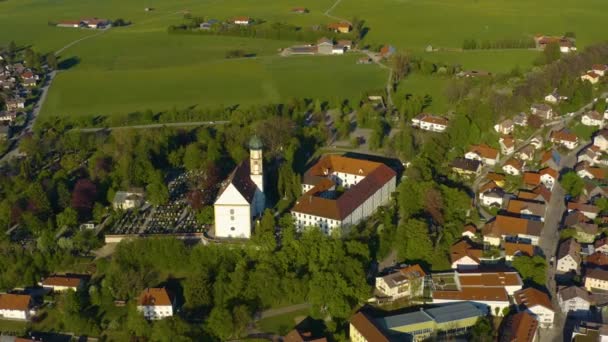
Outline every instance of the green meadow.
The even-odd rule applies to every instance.
[[[358,98],[366,90],[382,88],[386,83],[387,71],[375,65],[356,65],[357,55],[318,57],[279,57],[278,50],[297,42],[213,36],[168,35],[167,26],[182,23],[184,13],[222,20],[241,15],[262,19],[269,23],[284,22],[302,26],[316,25],[336,21],[322,13],[334,4],[334,0],[164,0],[8,0],[0,2],[0,46],[12,40],[44,53],[58,50],[79,39],[84,39],[61,52],[61,59],[73,62],[71,67],[58,73],[42,111],[44,115],[118,115],[137,110],[165,110],[173,107],[238,105],[277,102],[294,96],[325,99]],[[576,33],[579,47],[605,39],[601,27],[605,14],[605,0],[560,1],[559,5],[549,0],[529,1],[525,0],[341,0],[329,14],[346,19],[363,18],[370,29],[364,42],[376,45],[387,43],[431,61],[461,65],[465,68],[505,72],[517,66],[526,69],[539,54],[529,50],[423,52],[427,45],[449,49],[460,48],[464,39],[521,39],[538,33],[557,34],[572,31]],[[433,109],[443,110],[446,106],[442,96],[447,79],[432,76],[413,75],[399,87],[415,93],[427,93],[433,97]],[[130,27],[113,28],[101,34],[93,30],[52,27],[48,23],[85,17],[120,18],[134,22]],[[237,48],[255,56],[247,59],[226,59],[226,53]],[[311,12],[303,15],[291,13],[292,8],[306,6]]]

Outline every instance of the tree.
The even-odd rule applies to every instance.
[[[409,56],[403,53],[397,53],[392,56],[391,61],[391,65],[393,72],[393,83],[396,84],[409,73],[410,69],[410,60]]]
[[[46,55],[46,63],[48,67],[54,70],[57,70],[58,68],[58,62],[57,57],[54,53],[50,53]]]
[[[167,203],[169,199],[169,192],[167,187],[163,181],[162,177],[159,172],[154,172],[149,183],[146,187],[146,191],[148,199],[152,204],[158,205]]]
[[[195,170],[201,168],[203,163],[203,153],[198,144],[199,143],[192,143],[187,146],[184,153],[183,159],[183,163],[187,170]]]
[[[410,261],[426,261],[430,260],[433,250],[433,245],[430,239],[428,226],[425,222],[415,219],[410,219],[397,228],[397,233],[396,240],[398,244],[397,248],[399,259]]]
[[[210,307],[213,305],[212,284],[212,279],[211,279],[207,269],[201,269],[186,278],[183,285],[184,291],[185,307],[196,310],[206,307]]]
[[[72,207],[78,211],[81,216],[88,216],[92,210],[93,206],[97,193],[97,187],[93,182],[86,178],[82,178],[77,181],[75,185],[74,189],[72,193]]]
[[[262,247],[266,251],[270,251],[274,250],[276,246],[275,231],[276,223],[273,214],[268,208],[264,213],[260,222],[256,227],[253,238],[253,241]]]
[[[564,174],[560,182],[565,191],[572,196],[576,197],[582,193],[584,186],[584,181],[575,171],[570,171]]]
[[[229,310],[222,306],[215,306],[211,311],[208,319],[205,326],[208,331],[213,335],[219,338],[224,341],[228,339],[233,335],[234,331],[233,318]]]
[[[78,222],[78,213],[72,208],[67,207],[63,212],[62,212],[56,216],[56,224],[58,228],[73,228],[77,226]]]
[[[545,46],[543,53],[545,64],[549,64],[560,59],[561,55],[560,46],[558,42],[551,42]]]
[[[543,286],[546,282],[546,276],[547,262],[545,258],[537,255],[532,257],[526,256],[516,256],[513,260],[512,265],[518,272],[521,276],[524,281],[532,283]]]
[[[481,317],[471,329],[470,334],[471,340],[477,342],[490,342],[494,340],[493,326],[492,323],[488,317]]]

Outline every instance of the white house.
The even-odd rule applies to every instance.
[[[424,279],[426,274],[418,264],[402,268],[384,276],[380,277],[376,277],[376,282],[375,287],[378,292],[383,293],[381,294],[394,300],[401,298],[414,298],[422,296],[424,288]]]
[[[261,215],[265,207],[262,142],[258,137],[255,136],[250,139],[249,145],[250,151],[250,159],[238,165],[221,187],[214,205],[215,223],[215,236],[221,238],[250,238],[252,232],[253,220],[260,215]]]
[[[479,145],[474,145],[470,147],[468,152],[464,155],[466,159],[476,160],[480,161],[486,165],[492,166],[496,164],[499,158],[499,151],[485,144]]]
[[[446,118],[425,113],[422,113],[412,119],[412,126],[417,127],[423,130],[435,132],[443,132],[447,129],[448,125],[448,121]]]
[[[31,316],[35,315],[35,311],[33,307],[33,303],[31,295],[13,294],[0,294],[0,317],[7,319],[24,320],[29,320]]]
[[[529,220],[525,218],[510,216],[500,214],[496,215],[495,219],[485,224],[482,229],[483,239],[484,243],[494,246],[500,246],[501,241],[511,238],[517,238],[523,243],[527,243],[536,246],[539,244],[539,240],[543,227],[543,223],[537,220]]]
[[[503,206],[505,193],[501,188],[497,187],[480,192],[479,197],[482,205],[488,207],[492,206],[501,207]]]
[[[568,212],[575,211],[575,210],[583,214],[587,219],[591,220],[595,220],[597,217],[600,211],[600,209],[596,206],[592,204],[588,204],[576,202],[569,202],[567,205]]]
[[[452,264],[451,267],[453,269],[464,270],[477,269],[481,263],[480,260],[483,254],[483,249],[472,244],[470,240],[466,239],[462,239],[451,246],[450,251],[450,256]]]
[[[298,229],[311,226],[317,226],[328,235],[336,228],[344,228],[355,225],[371,215],[379,207],[388,203],[396,187],[396,172],[384,164],[361,159],[350,158],[337,155],[327,155],[322,158],[305,173],[302,183],[304,193],[290,211]],[[344,191],[337,190],[342,187]]]
[[[514,124],[512,120],[508,119],[500,123],[495,125],[494,128],[495,131],[501,134],[503,134],[507,135],[513,133],[514,129]]]
[[[555,313],[549,297],[547,294],[533,288],[527,288],[515,292],[514,297],[515,301],[518,305],[520,310],[527,311],[536,317],[542,328],[551,328],[553,325]]]
[[[591,84],[595,84],[599,82],[600,77],[601,76],[596,73],[592,71],[589,71],[580,77],[582,81],[587,81],[591,83]]]
[[[608,129],[601,129],[593,138],[593,145],[599,147],[601,151],[608,151]]]
[[[594,251],[596,252],[600,252],[606,254],[608,254],[608,238],[604,237],[604,238],[599,239],[594,242]]]
[[[536,103],[538,104],[533,104],[531,107],[531,113],[540,117],[545,120],[551,120],[553,117],[554,113],[552,107],[544,103]]]
[[[510,175],[512,175],[519,176],[523,170],[525,163],[517,159],[513,158],[509,159],[509,161],[508,159],[502,167],[502,170],[506,173]]]
[[[587,291],[592,292],[595,290],[600,290],[600,292],[604,292],[608,290],[608,271],[603,269],[597,268],[587,269],[584,280],[584,286]]]
[[[509,155],[513,153],[514,153],[515,144],[515,140],[510,136],[503,136],[499,138],[499,144],[501,148],[501,153],[504,155]]]
[[[604,126],[604,120],[603,115],[596,111],[589,111],[584,114],[581,118],[581,122],[583,125],[590,126],[596,126],[600,127],[600,128]]]
[[[557,181],[559,176],[558,172],[554,169],[549,167],[545,167],[547,168],[544,168],[539,171],[540,175],[540,180],[547,189],[552,190],[552,189],[554,185]]]
[[[84,281],[82,277],[78,277],[65,275],[54,275],[44,279],[38,284],[45,289],[55,292],[60,292],[70,290],[76,291],[83,287]]]
[[[574,239],[570,238],[559,245],[558,251],[556,257],[557,262],[556,265],[556,271],[560,273],[567,273],[573,271],[578,274],[580,270],[581,258],[580,254],[581,248],[580,244]]]
[[[601,76],[606,76],[608,73],[608,65],[602,64],[596,64],[592,66],[592,71],[597,74]]]
[[[563,100],[567,100],[569,98],[565,96],[560,96],[557,90],[557,88],[555,88],[552,93],[549,94],[544,98],[546,102],[553,103],[551,104],[556,104]]]
[[[530,140],[530,145],[534,146],[534,148],[538,150],[539,149],[543,146],[543,139],[537,135]]]
[[[137,208],[141,206],[144,201],[144,192],[140,190],[131,190],[129,191],[118,191],[115,195],[112,203],[115,210],[127,210]]]
[[[551,132],[550,139],[554,144],[560,144],[571,150],[575,149],[578,145],[579,141],[577,136],[564,129],[560,130]]]
[[[236,25],[240,25],[245,26],[250,24],[251,23],[251,19],[249,17],[243,16],[238,16],[240,17],[236,17],[233,19],[233,23]]]
[[[593,167],[587,162],[583,161],[575,165],[574,169],[581,178],[594,179],[602,180],[606,178],[605,170],[601,168],[597,167]]]
[[[138,298],[137,305],[137,310],[142,313],[147,320],[157,320],[173,316],[174,304],[169,294],[165,288],[148,288],[143,290]]]
[[[587,291],[583,288],[574,286],[571,286],[560,289],[558,293],[558,301],[561,311],[566,315],[581,317],[585,317],[589,315],[589,311],[591,306],[591,302],[590,297]]]

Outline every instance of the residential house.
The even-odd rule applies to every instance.
[[[462,230],[461,236],[467,238],[471,240],[475,240],[477,238],[476,233],[477,235],[477,227],[473,224],[468,224],[463,227],[463,232]]]
[[[510,262],[517,256],[535,256],[535,246],[531,244],[522,243],[518,242],[511,242],[505,241],[502,246],[504,250],[505,257],[505,261]]]
[[[600,209],[595,205],[575,202],[570,202],[567,204],[567,208],[569,212],[575,210],[581,212],[586,217],[591,220],[595,219],[599,213]]]
[[[137,310],[142,313],[147,320],[157,320],[173,316],[174,307],[175,303],[165,288],[147,288],[142,291],[137,301]]]
[[[394,46],[390,45],[382,45],[384,46],[380,49],[379,56],[384,59],[388,58],[393,55],[396,51],[396,49]]]
[[[519,307],[519,311],[527,311],[536,317],[542,328],[551,328],[554,322],[555,312],[549,296],[545,293],[533,288],[527,288],[515,292],[514,297],[516,303]]]
[[[498,124],[497,123],[494,127],[495,131],[501,134],[506,135],[513,133],[514,129],[514,124],[512,120],[508,119],[507,119]]]
[[[133,189],[128,191],[118,191],[115,195],[112,203],[114,210],[125,210],[134,209],[140,207],[144,202],[145,196],[143,190],[137,189]]]
[[[599,239],[594,242],[594,249],[596,252],[600,252],[606,254],[608,254],[608,238],[606,237],[604,237]]]
[[[460,175],[468,176],[473,175],[477,175],[481,172],[482,164],[480,161],[463,158],[456,158],[451,164],[452,170]]]
[[[497,185],[494,181],[490,181],[481,187],[479,191],[479,198],[482,205],[488,207],[493,206],[502,207],[505,195],[505,193],[503,189]]]
[[[465,238],[453,244],[450,248],[450,255],[452,266],[451,264],[452,269],[464,270],[477,269],[481,263],[480,260],[483,254],[483,249],[470,241],[469,239]]]
[[[236,25],[246,26],[252,23],[252,19],[246,16],[239,16],[232,19],[232,23]]]
[[[563,130],[555,131],[551,132],[550,141],[555,144],[560,144],[571,150],[575,149],[578,145],[579,141],[577,136],[571,133],[565,129],[561,129]]]
[[[581,247],[580,245],[575,239],[571,238],[560,243],[556,257],[556,271],[562,273],[567,273],[573,271],[578,274],[580,270],[581,256],[580,257]]]
[[[61,22],[57,23],[57,27],[77,28],[78,28],[85,25],[79,20],[67,20],[65,21],[59,21]]]
[[[29,78],[22,81],[22,84],[27,87],[35,87],[37,85],[37,81],[33,78]]]
[[[405,267],[381,277],[376,277],[376,283],[375,287],[377,291],[381,293],[383,297],[387,297],[393,300],[404,298],[416,298],[422,296],[424,287],[424,278],[426,274],[418,264],[406,267]]]
[[[464,302],[427,309],[421,309],[410,313],[396,314],[375,318],[360,311],[350,320],[349,333],[350,341],[357,342],[386,342],[398,340],[406,341],[421,342],[438,335],[457,336],[464,335],[485,313],[472,303]]]
[[[332,46],[332,54],[337,55],[342,55],[346,52],[346,48],[344,46],[337,44]]]
[[[544,222],[544,217],[546,210],[545,204],[540,202],[527,200],[517,199],[512,199],[508,201],[507,211],[509,212],[520,215],[521,217],[526,218],[537,220]]]
[[[352,40],[346,40],[342,39],[337,41],[337,45],[343,46],[345,49],[346,50],[351,50],[353,45],[353,44]]]
[[[348,33],[352,30],[352,26],[350,23],[346,22],[340,22],[336,23],[331,23],[327,26],[328,30],[338,33]]]
[[[560,169],[561,157],[560,153],[554,149],[553,149],[544,152],[541,156],[541,165],[549,167],[557,170]]]
[[[300,14],[304,14],[309,13],[309,10],[307,8],[303,7],[295,7],[297,8],[292,8],[291,12],[294,13]]]
[[[550,106],[544,103],[536,103],[531,106],[531,113],[545,120],[550,120],[552,119],[554,115],[553,108]]]
[[[22,320],[29,320],[35,313],[33,301],[31,295],[17,294],[10,294],[6,293],[4,294],[0,294],[0,317],[5,319]]]
[[[8,111],[21,109],[25,108],[25,101],[23,98],[17,97],[16,98],[12,98],[7,100],[6,103],[6,107]]]
[[[221,238],[250,238],[252,232],[254,220],[261,215],[264,210],[266,203],[264,189],[263,154],[263,143],[257,136],[253,136],[249,142],[249,147],[250,153],[249,160],[245,160],[238,165],[220,187],[217,197],[214,203],[215,236]]]
[[[321,38],[317,41],[317,53],[325,55],[329,55],[333,53],[333,47],[334,45],[332,40],[325,37]]]
[[[587,81],[591,83],[591,84],[595,84],[599,82],[600,77],[601,76],[596,73],[592,71],[588,71],[588,72],[584,74],[580,77],[582,81]]]
[[[547,189],[552,190],[552,189],[554,185],[557,181],[559,176],[559,173],[554,169],[550,167],[545,167],[547,168],[544,168],[539,171],[540,175],[540,179],[543,184]]]
[[[435,132],[444,132],[447,128],[448,124],[448,120],[446,118],[426,113],[422,113],[412,119],[412,126],[419,128],[423,130]]]
[[[433,275],[433,285],[435,290],[432,293],[433,303],[441,304],[461,302],[472,302],[478,307],[483,309],[487,313],[499,316],[503,314],[505,308],[510,306],[509,297],[522,288],[523,284],[522,280],[517,272],[469,272],[465,273],[455,272],[454,273],[436,274]],[[443,286],[444,279],[451,279],[450,286]]]
[[[597,268],[591,269],[593,268],[588,268],[585,273],[584,282],[584,286],[587,291],[592,292],[599,290],[604,291],[608,290],[608,270]]]
[[[497,342],[534,342],[538,341],[538,326],[539,324],[536,318],[531,314],[525,311],[508,316],[503,322]]]
[[[608,65],[602,64],[596,64],[592,66],[592,71],[597,74],[601,76],[606,76],[608,73]]]
[[[601,151],[605,151],[604,152],[608,151],[608,129],[602,129],[595,134],[593,138],[593,145],[599,147]]]
[[[535,148],[532,144],[528,144],[522,148],[517,152],[516,151],[515,157],[523,161],[531,161],[534,159],[535,153]]]
[[[511,136],[507,135],[499,137],[499,144],[501,149],[501,153],[506,156],[511,154],[514,153],[515,147],[515,141]]]
[[[505,185],[506,178],[504,174],[501,174],[493,172],[488,172],[486,176],[487,179],[494,182],[494,183],[500,187],[504,187]]]
[[[608,254],[606,254],[602,252],[597,251],[585,257],[585,267],[592,268],[604,268],[604,269],[608,267]]]
[[[541,180],[540,173],[536,172],[528,171],[523,173],[523,183],[525,186],[533,188],[541,184]]]
[[[608,325],[599,323],[585,322],[584,321],[577,324],[574,328],[572,335],[572,342],[580,342],[597,341],[604,342],[608,340]]]
[[[557,90],[557,88],[556,87],[553,91],[544,98],[546,102],[550,103],[555,104],[559,103],[561,101],[566,100],[569,98],[565,96],[560,96]]]
[[[483,239],[484,243],[495,246],[500,246],[500,242],[508,238],[518,238],[519,240],[528,242],[533,245],[538,245],[539,239],[543,226],[542,222],[533,220],[529,220],[524,218],[508,216],[499,214],[491,221],[485,224],[482,230]]]
[[[88,18],[80,20],[87,26],[87,27],[95,29],[103,28],[109,25],[109,21],[105,19],[93,18]]]
[[[530,145],[531,145],[536,149],[538,150],[539,149],[543,146],[543,139],[539,136],[534,136],[530,141]]]
[[[560,52],[564,53],[568,53],[572,51],[576,51],[575,42],[573,38],[566,37],[552,36],[536,35],[534,38],[537,48],[541,50],[545,49],[547,45],[554,43],[559,45],[560,49]]]
[[[593,111],[589,111],[584,114],[581,118],[581,122],[583,125],[590,126],[597,126],[601,128],[604,126],[604,120],[603,115],[598,112],[594,110]]]
[[[479,145],[474,145],[470,147],[468,152],[464,155],[466,159],[477,160],[481,161],[483,164],[492,166],[496,164],[499,158],[499,151],[485,144]]]
[[[41,286],[46,290],[56,292],[60,292],[70,290],[77,291],[84,286],[84,276],[58,275],[53,275],[42,280],[39,284]]]
[[[298,229],[311,226],[317,226],[327,234],[331,234],[334,229],[343,229],[357,224],[374,213],[377,208],[390,202],[391,194],[396,190],[396,172],[384,164],[365,160],[345,157],[337,155],[325,155],[304,174],[302,182],[304,194],[297,201],[290,211]],[[337,186],[346,189],[343,193],[336,192]]]
[[[546,203],[550,202],[551,193],[545,186],[541,184],[535,188],[530,191],[526,190],[520,190],[517,194],[517,198],[524,200],[528,200],[537,201],[542,203]]]
[[[525,127],[528,126],[528,119],[527,114],[522,112],[523,113],[520,113],[513,118],[513,124],[521,127]]]
[[[574,170],[576,171],[577,175],[581,177],[581,178],[592,179],[602,180],[606,178],[606,174],[604,169],[597,167],[593,167],[587,162],[584,161],[576,164]]]
[[[7,122],[9,123],[14,121],[17,117],[17,113],[13,111],[1,111],[0,109],[0,122],[4,122],[3,123]]]
[[[608,159],[604,154],[599,147],[595,145],[592,145],[585,148],[578,153],[577,158],[577,163],[586,162],[590,165],[593,166],[598,164],[604,166],[608,166]]]
[[[514,158],[511,158],[505,162],[502,167],[502,170],[507,174],[512,175],[519,176],[523,170],[525,163],[519,160]]]
[[[568,286],[570,287],[565,287],[559,290],[557,295],[560,308],[563,313],[569,316],[585,317],[589,315],[589,311],[591,306],[591,302],[590,297],[587,291],[583,288],[575,286]]]

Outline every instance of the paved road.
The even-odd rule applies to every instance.
[[[186,122],[168,123],[164,123],[141,125],[122,126],[112,127],[105,127],[83,128],[74,128],[74,130],[78,130],[82,132],[95,132],[107,130],[111,131],[112,130],[135,129],[145,129],[167,127],[187,127],[191,126],[214,125],[223,125],[229,123],[229,121],[199,121],[195,122]]]

